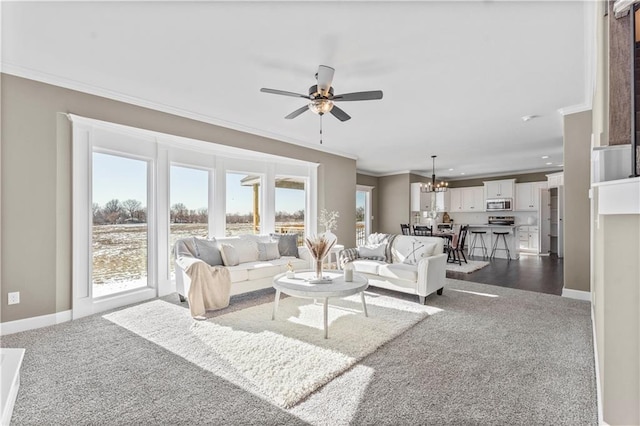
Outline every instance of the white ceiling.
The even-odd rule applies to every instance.
[[[459,1],[455,2],[301,2],[74,2],[66,3],[2,2],[2,71],[183,115],[301,145],[356,157],[358,170],[377,175],[408,171],[431,175],[431,155],[437,155],[436,172],[439,178],[455,178],[558,169],[562,161],[562,117],[558,110],[588,104],[589,26],[584,2]],[[309,111],[290,121],[283,117],[304,104],[303,99],[260,93],[261,86],[306,94],[320,63],[336,68],[333,85],[336,93],[381,89],[385,92],[382,100],[339,104],[353,119],[342,123],[329,114],[323,118],[324,144],[319,146],[319,117]],[[526,123],[520,119],[527,114],[540,116]]]

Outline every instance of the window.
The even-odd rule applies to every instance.
[[[92,294],[95,298],[147,286],[148,266],[147,184],[148,166],[147,161],[93,152],[92,199]]]
[[[72,259],[72,317],[77,318],[175,292],[172,246],[177,239],[185,236],[210,237],[276,231],[276,208],[283,213],[279,217],[281,224],[302,233],[316,231],[317,164],[260,153],[69,115],[73,124],[72,175],[73,206]]]
[[[173,274],[175,269],[175,261],[172,250],[176,241],[181,238],[192,237],[208,238],[209,233],[208,226],[209,172],[205,170],[182,166],[172,165],[170,169],[170,229],[169,233],[170,273]]]
[[[301,178],[278,176],[275,180],[275,230],[279,233],[293,233],[298,234],[298,244],[302,245],[304,241],[305,229],[305,219],[306,201],[305,180]]]
[[[227,172],[226,177],[226,228],[225,235],[230,236],[244,234],[260,234],[261,190],[261,176],[242,173]]]
[[[372,225],[371,202],[373,187],[361,185],[357,185],[356,196],[356,241],[357,245],[365,245],[367,237],[371,232]]]

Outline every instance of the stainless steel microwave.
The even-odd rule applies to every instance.
[[[512,198],[502,198],[500,199],[486,199],[486,211],[512,211]]]

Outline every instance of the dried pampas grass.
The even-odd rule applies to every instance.
[[[335,244],[336,240],[329,241],[323,234],[319,236],[305,237],[305,244],[310,251],[311,254],[315,260],[322,260],[327,256],[331,249]]]

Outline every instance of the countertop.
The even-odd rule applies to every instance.
[[[523,225],[504,225],[492,224],[488,224],[484,223],[486,224],[468,224],[469,228],[483,228],[481,227],[488,228],[515,228]]]

